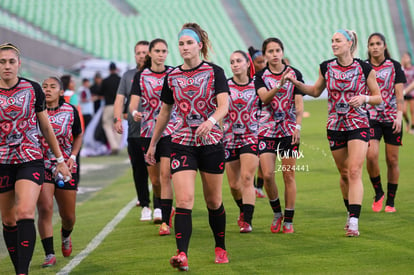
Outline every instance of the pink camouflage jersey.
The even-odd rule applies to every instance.
[[[259,131],[258,135],[262,137],[273,138],[278,138],[292,136],[295,130],[296,122],[295,95],[304,95],[290,82],[286,82],[267,105],[262,103],[262,107],[260,115],[259,127]],[[287,65],[284,70],[279,74],[275,74],[270,71],[268,67],[259,72],[255,76],[255,87],[256,91],[263,87],[265,87],[268,91],[279,85],[283,72],[289,68],[294,72],[294,76],[298,81],[303,82],[302,74],[296,69]]]
[[[337,131],[349,131],[364,128],[369,128],[368,112],[365,104],[357,108],[352,107],[347,103],[351,98],[357,95],[368,95],[369,93],[366,83],[368,76],[373,67],[359,59],[354,59],[351,65],[345,67],[339,64],[336,59],[331,59],[320,64],[320,71],[326,82],[326,88],[328,92],[328,114],[327,129]]]
[[[244,146],[258,143],[258,125],[259,99],[256,93],[253,80],[251,79],[247,85],[239,85],[232,78],[228,80],[228,84],[230,92],[229,101],[229,110],[227,115],[224,119],[223,128],[224,126],[224,136],[223,141],[226,149],[236,149]]]
[[[161,99],[161,93],[163,86],[165,77],[172,69],[172,67],[167,66],[163,72],[153,72],[150,68],[146,68],[135,75],[131,90],[131,94],[140,96],[142,108],[141,131],[141,137],[147,138],[151,138],[154,131],[157,118],[160,112],[162,103]],[[175,110],[173,110],[170,121],[162,134],[163,137],[171,135],[174,131],[176,118],[175,117]]]
[[[69,159],[72,151],[73,145],[73,138],[77,136],[82,133],[80,118],[76,107],[67,103],[62,103],[64,104],[60,104],[58,108],[53,110],[49,109],[47,110],[49,118],[50,123],[53,129],[59,145],[61,151],[65,160]],[[44,160],[46,169],[51,170],[56,164],[56,158],[43,136],[40,137],[40,138],[43,149]],[[76,162],[71,172],[76,173],[77,169]]]
[[[175,68],[167,75],[161,97],[161,100],[167,104],[175,104],[177,112],[177,119],[175,131],[172,135],[172,142],[188,146],[197,146],[212,145],[221,142],[223,134],[217,122],[213,127],[210,132],[206,137],[202,138],[195,134],[197,128],[215,112],[217,105],[216,95],[220,93],[229,93],[226,77],[222,68],[210,62],[202,61],[196,68],[189,70],[184,70],[179,66]]]
[[[39,84],[23,78],[19,78],[17,84],[13,87],[9,89],[0,89],[0,164],[18,164],[43,159],[42,151],[40,147],[39,134],[36,112],[41,112],[45,110],[45,96]]]
[[[376,73],[376,79],[380,89],[381,93],[382,100],[383,100],[381,104],[375,106],[367,105],[368,111],[369,109],[370,120],[375,120],[379,122],[393,122],[396,118],[397,112],[397,108],[396,97],[394,88],[395,84],[400,83],[406,83],[406,78],[402,69],[400,63],[392,59],[385,59],[383,63],[377,66],[370,64]]]

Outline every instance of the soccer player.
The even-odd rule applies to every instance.
[[[161,108],[162,103],[160,99],[165,76],[172,68],[164,64],[168,54],[168,46],[166,41],[158,38],[151,41],[149,45],[149,51],[142,70],[135,75],[131,90],[130,111],[135,121],[141,123],[141,135],[140,142],[143,152],[147,151],[153,134],[156,121]],[[170,235],[170,216],[172,209],[173,194],[170,176],[170,159],[171,135],[174,130],[175,122],[175,115],[173,114],[160,140],[157,145],[156,154],[156,165],[147,165],[148,173],[152,184],[155,197],[154,202],[154,223],[161,223],[159,235]],[[142,101],[142,111],[138,111],[138,106]]]
[[[278,233],[281,229],[283,220],[283,233],[294,233],[293,224],[296,196],[295,166],[299,151],[300,133],[302,120],[303,102],[303,94],[291,83],[286,83],[284,77],[289,71],[294,79],[299,82],[303,82],[301,73],[295,68],[285,65],[283,61],[284,50],[284,46],[281,40],[277,38],[268,38],[263,43],[262,51],[268,63],[266,68],[256,74],[255,81],[255,88],[263,104],[259,124],[259,141],[258,145],[260,158],[260,163],[263,174],[264,184],[274,216],[270,229],[272,233]],[[285,187],[285,209],[283,216],[278,191],[275,180],[275,165],[276,159],[279,159],[283,168],[282,171]]]
[[[209,215],[209,223],[215,239],[215,264],[228,263],[228,258],[225,243],[226,214],[222,199],[222,186],[224,167],[224,147],[221,141],[223,134],[218,123],[228,113],[228,95],[229,91],[225,75],[222,68],[201,58],[207,59],[210,45],[208,34],[197,23],[185,23],[178,35],[178,43],[180,54],[184,60],[183,64],[175,68],[166,76],[161,97],[163,104],[160,112],[146,157],[148,162],[155,163],[155,150],[162,133],[167,126],[174,105],[176,106],[177,124],[172,135],[171,162],[171,168],[174,191],[176,199],[175,232],[177,248],[177,255],[171,258],[170,262],[173,267],[183,271],[188,270],[188,262],[187,253],[192,230],[192,210],[194,203],[194,193],[197,170],[200,171],[205,199]]]
[[[236,203],[240,210],[238,221],[241,233],[248,233],[252,231],[252,219],[254,211],[255,199],[255,191],[253,183],[254,177],[259,163],[257,147],[258,140],[257,136],[258,130],[258,124],[259,100],[256,94],[253,80],[254,68],[249,57],[245,52],[239,50],[232,53],[230,60],[231,69],[233,73],[233,77],[228,80],[230,95],[229,112],[224,120],[224,136],[223,140],[225,148],[225,153],[226,163],[225,168],[232,195]]]
[[[399,154],[399,149],[402,144],[402,120],[404,100],[403,95],[404,84],[406,80],[404,73],[399,62],[391,59],[384,35],[380,33],[372,33],[368,39],[368,62],[376,72],[376,79],[381,92],[382,103],[375,106],[368,105],[370,124],[370,143],[367,154],[367,168],[375,193],[374,201],[371,208],[375,212],[379,212],[383,209],[384,192],[381,182],[379,162],[379,144],[382,137],[384,137],[387,169],[387,196],[385,212],[395,212],[394,201],[398,185],[399,173],[399,166],[398,162]]]
[[[369,122],[366,104],[377,105],[382,101],[375,73],[371,66],[359,59],[355,59],[353,54],[356,50],[358,40],[355,32],[344,29],[340,29],[333,34],[331,47],[336,58],[325,61],[320,64],[319,76],[314,85],[306,85],[298,81],[290,73],[284,78],[296,85],[302,92],[315,97],[319,97],[326,87],[328,94],[328,110],[327,133],[331,151],[340,175],[340,185],[345,205],[348,212],[347,221],[345,226],[346,236],[352,237],[359,236],[358,224],[363,195],[362,170],[368,147],[369,135]]]
[[[405,99],[404,103],[403,116],[406,122],[407,126],[407,132],[414,134],[414,67],[412,63],[412,58],[410,52],[405,52],[401,59],[401,64],[407,81],[404,85],[405,92],[404,99]],[[410,116],[408,116],[408,107],[410,110]],[[411,123],[410,121],[411,118]]]
[[[76,159],[81,147],[83,135],[79,115],[77,109],[72,105],[66,103],[63,97],[63,86],[60,80],[55,77],[48,77],[42,84],[43,91],[45,95],[46,101],[47,113],[54,132],[59,142],[60,149],[72,175],[72,179],[68,182],[61,182],[60,185],[56,181],[56,159],[53,153],[43,137],[41,138],[45,167],[45,179],[39,197],[37,204],[38,212],[38,228],[45,254],[45,260],[41,267],[48,267],[56,264],[56,258],[53,243],[53,226],[52,222],[53,214],[53,197],[55,197],[59,210],[62,221],[61,231],[62,243],[62,253],[64,257],[70,256],[72,249],[72,243],[70,235],[73,229],[76,218],[75,211],[77,187],[79,182],[76,171],[77,167]]]
[[[33,254],[36,238],[36,232],[34,222],[36,205],[44,178],[44,165],[42,151],[40,147],[38,126],[54,154],[57,164],[57,169],[68,182],[71,176],[49,121],[45,105],[45,97],[39,84],[24,78],[18,77],[18,71],[21,65],[20,52],[17,47],[9,43],[0,44],[0,96],[2,103],[0,107],[0,182],[0,209],[3,228],[3,236],[12,262],[17,274],[28,274],[29,266]]]

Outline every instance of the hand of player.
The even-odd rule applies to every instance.
[[[65,182],[67,182],[71,180],[72,176],[70,171],[68,167],[65,162],[60,162],[62,163],[57,163],[56,168],[57,173],[61,173],[63,177]]]
[[[122,122],[123,121],[120,120],[116,121],[116,122],[114,126],[115,129],[118,134],[122,134],[123,133],[123,129]]]
[[[156,146],[150,144],[150,145],[145,155],[145,160],[148,164],[153,165],[157,164],[156,163],[155,155],[156,147]]]
[[[214,126],[212,122],[210,120],[206,120],[198,127],[195,133],[197,135],[203,138],[207,136],[213,127]]]
[[[354,108],[357,108],[361,106],[365,101],[365,95],[358,95],[353,97],[349,100],[348,104]]]

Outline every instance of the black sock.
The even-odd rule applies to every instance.
[[[349,206],[349,200],[347,199],[343,199],[345,207],[346,207],[348,213],[349,211],[350,213]]]
[[[158,208],[161,209],[161,198],[159,197],[155,197],[157,196],[153,195],[153,205],[154,209]]]
[[[161,199],[161,203],[162,217],[162,222],[165,223],[170,226],[170,224],[169,223],[172,209],[172,205],[173,201],[172,199]]]
[[[17,274],[27,274],[32,257],[35,245],[36,239],[36,232],[34,223],[34,219],[24,219],[17,221],[17,253],[18,263]]]
[[[252,219],[254,211],[254,205],[248,204],[243,204],[243,211],[244,215],[243,217],[244,221],[251,225],[252,225]]]
[[[396,195],[397,187],[398,189],[398,184],[388,183],[387,190],[388,188],[386,204],[388,206],[394,207],[394,200]]]
[[[384,194],[383,188],[382,187],[380,174],[379,176],[371,178],[370,179],[371,182],[374,188],[375,192],[375,201],[378,201]]]
[[[17,226],[7,226],[3,224],[3,235],[7,249],[9,253],[12,262],[14,266],[16,273],[17,271]]]
[[[257,188],[262,189],[264,184],[264,182],[263,178],[259,177],[257,179],[257,183],[256,184]]]
[[[50,254],[55,254],[53,242],[53,236],[41,240],[45,253],[46,256]]]
[[[281,212],[281,207],[279,198],[276,199],[272,201],[270,199],[269,202],[271,206],[274,213],[281,213],[282,211]]]
[[[176,208],[175,220],[174,223],[176,243],[178,251],[179,252],[183,252],[187,255],[188,248],[190,239],[192,232],[192,209]]]
[[[292,209],[285,209],[284,218],[284,222],[291,223],[293,222],[294,212],[296,210]]]
[[[243,211],[243,204],[242,199],[238,199],[240,200],[235,200],[236,203],[239,208],[240,213],[244,212]]]
[[[67,230],[62,227],[61,230],[62,237],[65,238],[69,237],[73,229],[69,230]]]
[[[215,241],[215,247],[220,247],[225,250],[225,237],[226,217],[226,213],[223,204],[221,204],[221,206],[217,209],[216,210],[208,209],[209,215],[209,223],[214,235]]]
[[[349,210],[350,214],[349,215],[350,218],[354,217],[355,218],[359,218],[361,209],[361,205],[354,204],[350,204],[352,205],[349,205]]]

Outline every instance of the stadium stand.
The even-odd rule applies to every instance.
[[[222,0],[182,0],[178,1],[164,0],[122,0],[136,11],[126,15],[113,5],[113,1],[89,0],[41,0],[1,0],[0,5],[1,25],[49,43],[47,38],[37,28],[64,41],[70,46],[80,49],[85,53],[99,58],[118,61],[133,62],[132,46],[140,39],[151,40],[157,37],[165,38],[170,46],[170,53],[166,64],[176,65],[182,62],[176,46],[178,31],[184,22],[197,22],[208,32],[213,45],[214,54],[210,57],[212,61],[220,65],[230,74],[229,59],[231,52],[237,49],[247,49],[248,45],[242,40],[240,33],[244,31],[237,28],[222,5]],[[383,32],[387,38],[389,48],[394,59],[399,59],[398,47],[387,0],[349,0],[345,1],[329,0],[298,0],[294,1],[272,0],[239,0],[250,18],[245,18],[253,23],[263,38],[274,36],[279,37],[285,44],[285,54],[294,66],[301,70],[306,81],[312,81],[317,78],[318,71],[317,66],[321,61],[333,57],[329,41],[335,29],[346,28],[355,30],[359,37],[358,57],[366,59],[366,42],[369,34],[373,32]],[[410,2],[411,13],[414,14],[414,3]],[[26,24],[22,24],[17,18],[22,18]]]
[[[399,55],[388,7],[387,0],[366,0],[362,1],[356,0],[339,1],[333,0],[315,0],[311,1],[305,0],[288,1],[278,0],[273,1],[261,0],[252,1],[248,0],[241,0],[242,3],[263,37],[278,37],[284,42],[285,54],[290,60],[292,65],[301,70],[304,75],[305,81],[313,81],[317,78],[319,62],[332,57],[330,42],[331,36],[337,29],[344,28],[356,31],[360,42],[356,56],[366,60],[366,45],[369,34],[373,32],[382,32],[387,38],[389,48],[394,58],[399,59]]]

